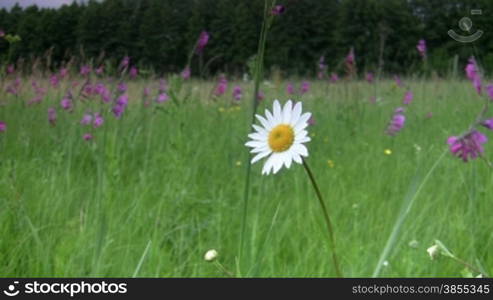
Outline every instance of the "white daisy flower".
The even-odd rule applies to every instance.
[[[269,156],[263,167],[262,174],[270,174],[271,169],[275,175],[281,168],[284,164],[289,169],[293,160],[302,165],[302,156],[307,157],[309,152],[303,143],[309,142],[308,132],[304,129],[308,126],[308,121],[311,117],[311,113],[306,113],[302,114],[302,103],[298,102],[293,106],[292,100],[288,100],[282,109],[278,100],[275,100],[273,106],[273,113],[266,109],[264,117],[256,115],[262,126],[252,125],[256,132],[247,135],[252,139],[244,145],[253,148],[250,153],[256,153],[251,162],[252,164],[263,158]]]

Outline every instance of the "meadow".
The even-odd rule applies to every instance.
[[[313,190],[302,166],[295,164],[275,175],[261,175],[262,163],[252,165],[247,220],[241,258],[239,254],[248,148],[244,145],[251,130],[253,82],[232,82],[224,96],[213,97],[215,82],[192,79],[185,82],[174,98],[160,103],[154,101],[159,80],[138,78],[128,82],[129,105],[119,119],[115,117],[110,106],[94,97],[74,99],[74,107],[67,111],[59,106],[70,80],[62,81],[60,88],[51,88],[47,79],[22,78],[23,88],[17,96],[2,92],[14,78],[3,78],[0,118],[8,126],[0,136],[0,271],[6,277],[81,277],[85,276],[140,277],[319,277],[336,276],[331,260],[323,219]],[[264,93],[258,112],[271,107],[273,99],[302,101],[304,111],[312,112],[314,124],[309,127],[308,162],[315,175],[331,215],[341,269],[346,277],[368,277],[372,275],[400,216],[402,223],[383,263],[379,277],[467,277],[464,265],[443,255],[432,260],[426,251],[438,238],[456,256],[486,273],[493,273],[491,205],[493,178],[490,165],[480,158],[465,163],[450,153],[447,138],[466,130],[481,110],[484,102],[465,79],[402,78],[406,88],[400,87],[392,80],[329,82],[315,79],[306,93],[287,95],[286,86],[291,81],[298,90],[301,80],[275,79],[262,82],[259,87]],[[401,105],[407,88],[414,92],[414,99],[406,108],[406,124],[395,137],[384,133],[395,110]],[[87,112],[100,112],[105,121],[100,127],[80,124]],[[48,90],[41,101],[27,105],[34,94],[30,86],[33,79]],[[235,83],[243,88],[242,100],[234,101],[230,94]],[[204,252],[216,248],[218,256],[214,263],[204,261]],[[56,107],[56,122],[48,122],[47,110]],[[492,143],[485,145],[484,159],[492,158]],[[146,99],[142,92],[147,86],[153,91]]]

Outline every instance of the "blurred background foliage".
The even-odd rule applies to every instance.
[[[17,6],[0,10],[0,28],[7,33],[20,35],[23,39],[8,51],[9,43],[0,39],[0,58],[4,64],[21,61],[29,63],[38,59],[50,61],[48,68],[55,69],[75,58],[80,63],[101,64],[103,60],[117,63],[126,54],[141,68],[163,73],[180,71],[186,66],[188,56],[202,30],[210,32],[210,41],[202,57],[192,60],[192,70],[196,76],[200,66],[206,66],[207,74],[226,73],[239,76],[248,70],[246,62],[255,54],[262,20],[264,0],[104,0],[63,6],[59,9]],[[357,67],[360,73],[379,70],[386,74],[409,74],[422,71],[432,70],[441,76],[457,70],[457,62],[464,62],[472,54],[478,56],[487,69],[493,62],[493,19],[489,16],[493,10],[493,1],[436,0],[285,0],[278,2],[286,7],[285,13],[277,18],[269,34],[266,59],[267,71],[280,70],[290,75],[315,76],[319,57],[324,56],[330,72],[344,73],[343,61],[351,46],[355,48]],[[481,29],[484,33],[483,37],[473,44],[462,44],[451,39],[446,32],[451,29],[464,36]],[[417,41],[422,38],[426,40],[429,50],[426,68],[416,49]],[[457,22],[463,17],[470,17],[474,24],[471,33],[461,32]],[[471,15],[471,9],[482,9],[482,15]]]

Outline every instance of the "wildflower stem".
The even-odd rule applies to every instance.
[[[215,262],[214,260],[214,264],[218,269],[229,277],[234,278],[235,276],[232,272],[228,271],[223,265],[216,260]]]
[[[473,272],[475,272],[484,276],[486,275],[482,272],[482,271],[465,261],[459,258],[454,256],[450,256],[453,260],[462,265],[468,269]]]
[[[304,167],[309,177],[315,191],[318,199],[321,206],[324,217],[327,227],[328,234],[330,243],[329,247],[333,248],[332,249],[332,257],[334,266],[338,277],[343,277],[342,273],[340,269],[336,253],[336,249],[334,236],[333,229],[328,212],[327,208],[324,201],[321,193],[312,172],[307,163],[305,159],[302,159]]]

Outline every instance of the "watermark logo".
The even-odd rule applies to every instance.
[[[462,35],[457,33],[453,30],[452,29],[448,31],[448,35],[455,40],[462,43],[471,43],[477,40],[482,36],[484,32],[481,30],[479,30],[471,34],[471,30],[473,25],[472,20],[468,17],[463,17],[458,23],[461,30],[468,33],[470,35]],[[474,9],[470,11],[471,15],[480,15],[482,14],[482,10],[480,9]]]
[[[7,289],[3,291],[4,294],[10,297],[16,296],[18,295],[20,291],[18,290],[16,290],[16,286],[19,282],[18,281],[14,281],[14,284],[10,284]]]

